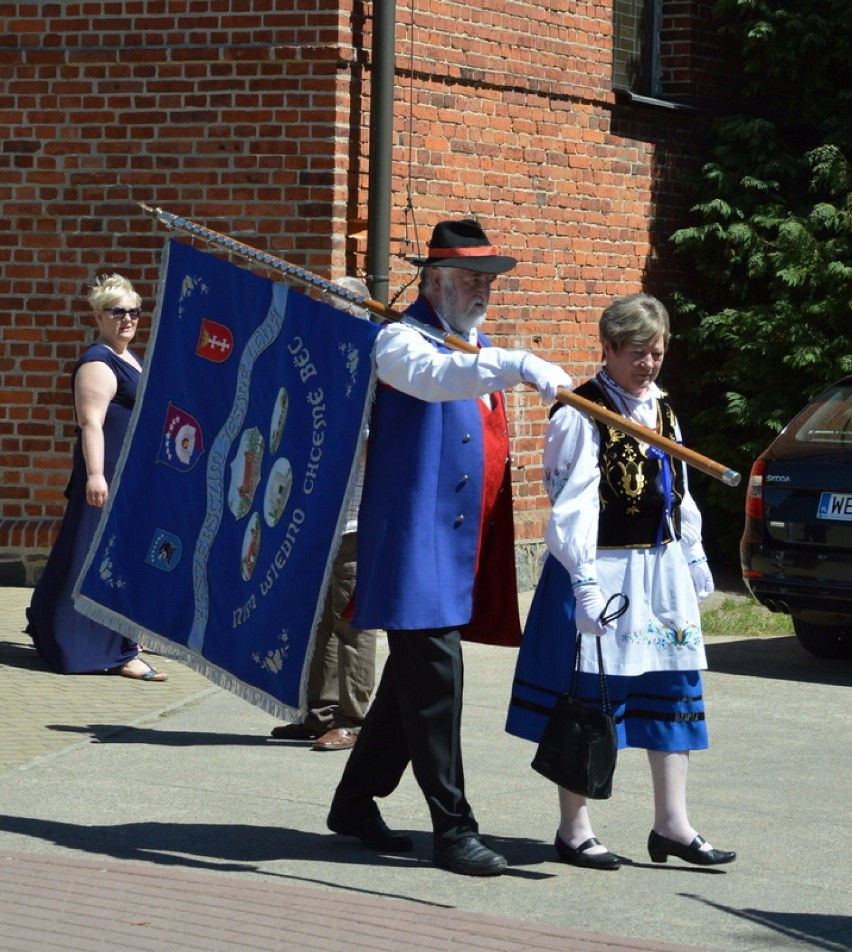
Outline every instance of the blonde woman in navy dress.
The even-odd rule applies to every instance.
[[[88,296],[98,337],[81,355],[71,376],[77,427],[71,478],[66,491],[68,502],[60,531],[27,611],[28,631],[41,658],[52,669],[61,674],[108,673],[143,681],[165,681],[168,677],[138,657],[139,646],[117,632],[76,612],[72,599],[73,588],[95,534],[132,413],[142,369],[140,360],[129,346],[135,336],[141,311],[141,298],[127,278],[115,273],[97,279]]]
[[[507,725],[509,733],[537,742],[557,696],[570,688],[577,631],[600,637],[611,702],[616,716],[619,747],[646,748],[652,778],[654,813],[647,846],[654,863],[674,855],[699,866],[733,862],[736,853],[715,849],[700,836],[688,818],[686,799],[690,751],[708,747],[701,673],[707,667],[698,602],[713,592],[713,581],[702,546],[700,514],[688,490],[684,464],[567,406],[558,405],[551,413],[544,454],[544,482],[553,507],[546,533],[547,556],[531,607],[518,659]],[[668,398],[656,383],[669,340],[669,317],[661,302],[644,293],[617,298],[604,312],[599,325],[605,367],[575,392],[672,439],[680,440],[679,426]],[[612,870],[622,861],[595,838],[586,798],[559,787],[560,822],[554,845],[561,860],[576,866]],[[591,642],[582,654],[581,695],[588,700],[600,700],[596,653]],[[622,591],[630,598],[625,615],[605,626],[598,621],[608,597]]]

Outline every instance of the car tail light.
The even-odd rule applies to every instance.
[[[764,458],[758,458],[752,467],[747,488],[745,508],[746,516],[755,519],[763,519],[764,515],[763,486],[763,480],[766,464]]]

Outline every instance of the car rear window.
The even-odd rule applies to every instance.
[[[848,449],[852,449],[852,381],[845,381],[823,392],[790,423],[785,434],[785,441],[794,440],[799,443],[820,444]]]

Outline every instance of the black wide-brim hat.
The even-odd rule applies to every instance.
[[[443,267],[458,268],[488,274],[499,274],[510,270],[518,264],[517,259],[510,256],[499,255],[496,248],[489,241],[480,225],[472,218],[454,221],[442,221],[435,226],[428,248],[428,256],[424,258],[413,258],[412,262],[420,267]]]

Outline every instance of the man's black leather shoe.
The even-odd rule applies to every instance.
[[[470,835],[453,844],[434,851],[433,860],[436,866],[462,875],[483,876],[500,875],[507,867],[507,862],[504,857],[486,847],[477,835]]]
[[[380,852],[393,853],[410,852],[413,847],[413,839],[407,834],[390,830],[378,813],[358,817],[331,811],[327,819],[327,825],[330,830],[338,834],[357,837],[365,847]]]

